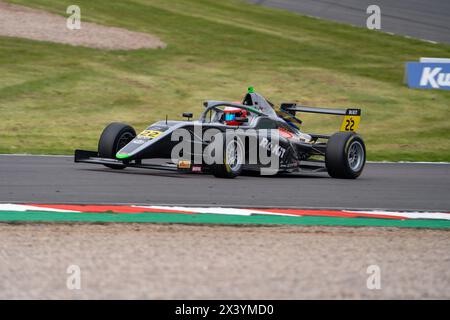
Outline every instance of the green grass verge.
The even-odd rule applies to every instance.
[[[22,153],[71,154],[74,148],[96,149],[97,140],[104,126],[111,121],[125,121],[140,130],[150,123],[168,116],[177,119],[183,111],[193,111],[197,116],[202,109],[201,102],[208,99],[239,100],[248,85],[253,85],[256,90],[277,103],[284,101],[299,101],[305,104],[323,106],[357,106],[364,109],[360,132],[366,140],[369,160],[450,161],[450,91],[412,90],[403,85],[404,61],[418,60],[421,56],[450,57],[450,46],[420,41],[298,15],[284,11],[247,4],[236,0],[171,0],[138,0],[106,1],[80,0],[76,3],[81,7],[82,20],[156,34],[169,45],[165,50],[107,51],[13,38],[0,37],[0,111],[2,115],[0,134],[0,153]],[[305,117],[305,131],[331,133],[340,126],[336,118],[309,115]],[[41,8],[63,15],[71,0],[15,0],[10,2]]]
[[[130,214],[106,213],[76,213],[54,212],[32,211],[23,212],[11,211],[0,211],[0,222],[87,222],[91,223],[100,222],[153,223],[212,224],[235,225],[309,225],[338,226],[358,226],[393,227],[426,228],[450,228],[450,221],[446,220],[416,219],[404,220],[369,218],[351,218],[329,217],[314,217],[308,216],[298,217],[278,216],[256,215],[249,216],[229,215],[205,214],[150,213]]]

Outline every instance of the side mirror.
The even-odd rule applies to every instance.
[[[188,118],[188,120],[193,117],[193,113],[189,112],[186,112],[181,115],[185,118]]]

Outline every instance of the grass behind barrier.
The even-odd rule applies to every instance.
[[[171,0],[130,0],[114,1],[78,0],[83,20],[155,34],[169,45],[165,50],[107,51],[13,38],[0,37],[0,153],[26,153],[70,154],[76,148],[95,149],[99,135],[106,124],[113,121],[128,122],[139,130],[168,114],[169,118],[178,119],[183,111],[190,111],[199,116],[204,99],[239,101],[249,84],[273,102],[296,101],[309,105],[337,107],[362,107],[363,113],[360,131],[367,143],[369,160],[450,161],[450,91],[408,89],[403,83],[404,62],[426,57],[450,57],[450,46],[430,43],[303,16],[280,10],[261,7],[234,0]],[[328,133],[338,130],[340,119],[328,116],[304,115],[305,131]],[[41,8],[65,16],[65,9],[74,2],[70,0],[15,0],[10,2]]]

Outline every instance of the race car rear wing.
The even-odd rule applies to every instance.
[[[343,121],[341,125],[340,131],[356,131],[359,125],[361,114],[361,109],[352,108],[344,109],[339,109],[320,107],[311,107],[298,105],[295,103],[283,103],[280,105],[280,109],[286,112],[290,113],[295,116],[296,112],[315,113],[321,114],[338,115],[343,115],[344,117]]]

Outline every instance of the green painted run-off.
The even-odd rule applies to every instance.
[[[241,216],[237,215],[199,214],[157,213],[135,213],[131,214],[127,213],[78,213],[31,211],[19,212],[17,211],[0,211],[0,222],[100,222],[148,223],[222,224],[267,225],[304,225],[343,226],[368,226],[391,227],[430,228],[450,228],[450,220],[413,219],[399,220],[394,219],[362,218],[320,217],[305,216],[299,217],[264,215]]]

